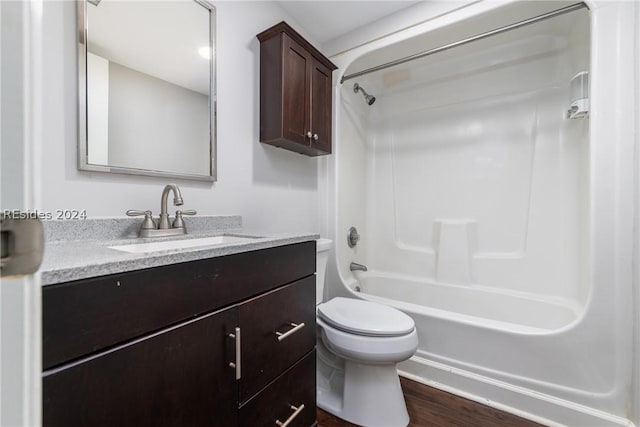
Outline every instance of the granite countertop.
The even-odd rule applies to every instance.
[[[228,255],[314,240],[320,237],[316,233],[264,233],[257,230],[249,230],[241,228],[241,218],[233,216],[226,217],[202,217],[195,221],[191,218],[191,228],[187,222],[188,234],[183,236],[164,238],[136,238],[136,231],[140,221],[126,218],[114,218],[67,222],[45,222],[45,252],[43,262],[40,269],[42,285],[50,285],[88,278]],[[129,253],[110,248],[110,246],[201,238],[222,235],[231,235],[252,236],[247,241],[164,251],[141,253]]]

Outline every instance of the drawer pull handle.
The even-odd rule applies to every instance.
[[[239,327],[235,327],[235,334],[229,334],[229,338],[230,337],[235,339],[235,352],[236,362],[230,362],[229,365],[230,367],[235,368],[236,374],[236,380],[241,380],[241,332]]]
[[[290,325],[294,327],[285,333],[277,332],[276,333],[278,341],[281,341],[303,328],[305,325],[305,323],[295,324],[297,323],[290,323]]]
[[[304,408],[304,404],[302,404],[297,407],[296,407],[292,405],[289,407],[294,411],[285,422],[282,422],[278,420],[276,420],[276,424],[280,427],[287,427],[299,414]]]

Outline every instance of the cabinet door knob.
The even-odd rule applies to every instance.
[[[319,138],[318,134],[316,133],[314,134],[313,135],[313,139],[317,141]]]
[[[306,134],[306,137],[311,139],[313,136],[312,132],[310,131],[309,130]]]
[[[290,409],[294,411],[285,422],[282,422],[278,420],[276,420],[276,425],[280,427],[287,427],[299,414],[304,408],[305,406],[306,405],[302,404],[297,407],[290,405]]]
[[[277,336],[278,341],[281,341],[303,328],[305,325],[305,323],[295,324],[297,323],[290,323],[290,325],[294,327],[285,333],[278,332],[274,332]]]

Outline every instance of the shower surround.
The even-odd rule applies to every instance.
[[[633,86],[632,60],[619,53],[633,27],[633,4],[596,4],[407,63],[345,81],[336,87],[335,229],[336,267],[331,293],[382,302],[405,311],[415,319],[421,343],[415,357],[399,366],[403,375],[550,425],[629,425],[632,408],[632,298],[633,104],[625,97],[624,86]],[[470,36],[562,7],[561,3],[509,2],[497,4],[476,4],[412,28],[410,37],[397,34],[352,50],[334,59],[346,74]],[[569,119],[572,78],[585,71],[591,80],[590,112],[586,117]],[[347,246],[346,231],[356,225],[362,239],[354,249]],[[372,105],[353,92],[355,82],[377,99]],[[368,266],[368,272],[348,270],[352,261]]]

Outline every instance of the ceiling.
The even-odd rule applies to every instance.
[[[296,20],[315,42],[322,44],[348,33],[353,30],[376,21],[391,14],[420,2],[411,0],[379,1],[334,1],[330,0],[324,1],[319,0],[297,1],[282,0],[276,2]]]

